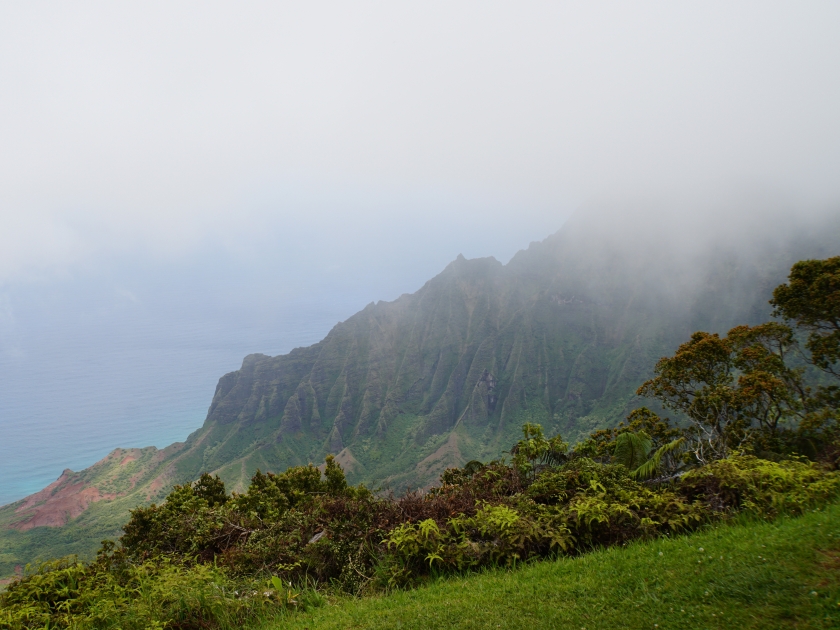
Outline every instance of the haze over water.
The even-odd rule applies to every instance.
[[[156,286],[157,295],[140,294],[146,302],[124,290],[90,291],[79,296],[80,282],[52,283],[50,299],[45,302],[35,287],[6,296],[8,312],[14,312],[14,326],[7,325],[0,365],[4,396],[0,397],[0,505],[47,486],[66,466],[80,471],[117,446],[163,446],[181,440],[201,425],[219,376],[238,367],[246,354],[254,352],[277,354],[319,340],[338,321],[351,313],[356,305],[351,296],[334,295],[320,303],[315,295],[297,299],[278,296],[268,312],[256,314],[247,302],[216,310],[194,302],[189,294],[177,296],[178,283],[170,281],[171,286]],[[229,299],[221,286],[218,300]]]

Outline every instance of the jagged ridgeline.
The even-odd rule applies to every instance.
[[[278,471],[335,454],[351,482],[396,490],[433,484],[445,468],[501,456],[518,438],[524,422],[541,423],[548,434],[560,432],[571,442],[597,428],[613,425],[643,403],[634,392],[651,375],[656,359],[669,354],[695,330],[724,332],[736,324],[755,324],[769,319],[771,290],[784,281],[794,261],[840,254],[840,224],[837,213],[810,222],[786,214],[757,223],[720,213],[677,222],[672,215],[591,213],[569,221],[558,233],[518,253],[506,266],[491,258],[467,260],[461,256],[415,293],[371,305],[334,327],[320,343],[279,356],[249,355],[239,370],[221,377],[203,427],[167,450],[121,451],[80,474],[65,473],[52,490],[0,509],[0,575],[32,557],[92,551],[103,537],[116,535],[131,506],[163,498],[174,483],[190,482],[206,471],[219,474],[231,490],[244,489],[255,470]]]
[[[517,439],[523,422],[536,422],[571,439],[617,422],[640,403],[633,393],[650,374],[657,359],[669,353],[695,329],[723,331],[736,324],[764,322],[770,316],[769,296],[798,258],[829,256],[840,239],[836,221],[828,231],[787,230],[786,236],[774,224],[716,232],[702,225],[669,226],[663,216],[650,226],[617,217],[601,223],[596,217],[572,222],[555,235],[520,252],[506,266],[491,258],[467,260],[461,256],[414,294],[370,305],[333,329],[321,343],[276,357],[250,355],[239,370],[221,378],[203,428],[191,436],[176,465],[190,479],[205,470],[217,471],[232,488],[244,488],[255,469],[274,470],[322,460],[327,453],[335,453],[351,479],[398,490],[434,483],[446,467],[499,456]]]

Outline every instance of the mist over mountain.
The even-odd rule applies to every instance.
[[[220,475],[230,489],[242,490],[256,470],[279,471],[335,454],[351,480],[394,491],[431,485],[445,468],[502,456],[517,438],[523,422],[536,422],[574,442],[594,429],[614,425],[643,403],[634,393],[661,356],[668,355],[696,329],[724,332],[734,325],[759,323],[770,318],[769,297],[796,260],[836,255],[840,236],[840,213],[756,212],[748,206],[723,205],[690,212],[666,211],[654,206],[621,212],[595,207],[572,218],[559,232],[522,250],[505,265],[492,258],[458,258],[418,290],[392,301],[372,303],[332,329],[321,342],[277,356],[249,354],[240,369],[220,377],[204,425],[183,442],[164,449],[119,449],[100,463],[79,473],[68,471],[46,491],[0,509],[0,539],[10,551],[3,557],[2,572],[47,550],[54,556],[73,551],[87,553],[104,537],[115,535],[131,506],[163,498],[172,484],[190,481],[207,471]]]
[[[724,332],[735,324],[754,324],[770,318],[769,295],[798,258],[828,256],[839,239],[837,215],[806,220],[781,213],[759,216],[747,208],[711,208],[703,215],[656,211],[619,213],[594,210],[571,221],[560,232],[518,254],[505,266],[491,258],[467,260],[461,256],[417,292],[388,303],[375,303],[333,329],[321,343],[277,357],[250,355],[240,370],[221,378],[203,429],[192,435],[180,460],[183,470],[213,469],[235,487],[242,487],[256,468],[275,469],[321,459],[328,453],[337,453],[353,479],[400,488],[431,484],[445,467],[499,456],[513,441],[524,421],[537,422],[574,440],[593,429],[615,424],[639,403],[633,392],[651,373],[653,364],[698,329]]]

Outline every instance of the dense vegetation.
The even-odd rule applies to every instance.
[[[548,436],[559,433],[573,445],[595,430],[613,427],[643,404],[665,416],[658,401],[637,396],[638,385],[652,377],[655,364],[697,330],[724,333],[738,324],[763,324],[772,311],[767,301],[797,260],[834,256],[840,237],[840,213],[808,228],[793,216],[791,223],[750,222],[747,231],[730,224],[714,234],[714,244],[699,242],[697,235],[664,228],[667,217],[628,215],[608,222],[588,213],[568,221],[558,233],[521,251],[506,266],[492,259],[458,259],[413,294],[371,305],[334,327],[320,343],[279,356],[250,355],[239,370],[221,377],[203,426],[183,442],[162,449],[120,449],[87,470],[62,476],[64,484],[23,502],[0,507],[0,583],[29,562],[72,554],[91,561],[104,538],[117,538],[133,507],[162,502],[173,485],[193,482],[205,471],[222,478],[228,491],[244,493],[257,469],[277,472],[335,455],[350,483],[391,489],[398,495],[407,489],[435,485],[446,468],[499,458],[518,440],[523,423],[540,424]],[[76,500],[83,512],[66,508]]]
[[[322,468],[297,465],[280,474],[256,472],[246,492],[229,494],[220,478],[205,474],[195,483],[176,486],[163,503],[134,509],[118,544],[105,542],[96,560],[87,564],[65,559],[39,566],[0,595],[0,625],[11,628],[60,627],[232,627],[282,611],[317,604],[323,591],[362,594],[414,585],[440,574],[465,572],[487,567],[510,567],[533,559],[568,555],[691,530],[740,512],[765,518],[802,513],[840,494],[837,364],[840,339],[840,258],[797,263],[788,283],[776,289],[772,302],[783,321],[734,328],[725,336],[699,332],[656,366],[654,377],[638,389],[687,418],[680,426],[642,407],[614,429],[597,431],[571,448],[559,435],[546,439],[539,424],[524,424],[522,439],[511,448],[509,461],[477,462],[443,472],[440,485],[425,493],[409,492],[398,498],[374,494],[362,485],[351,486],[331,455]],[[797,351],[807,363],[798,366],[789,359]],[[808,378],[809,369],[822,371],[824,378]]]
[[[337,599],[304,615],[291,615],[265,627],[304,630],[363,628],[368,629],[474,629],[497,628],[529,630],[587,628],[601,630],[650,629],[692,630],[710,628],[826,630],[840,628],[840,507],[837,503],[799,517],[760,522],[752,520],[682,536],[661,538],[596,551],[580,556],[530,564],[517,570],[491,569],[472,576],[455,576],[434,580],[418,589],[402,590],[375,597]]]

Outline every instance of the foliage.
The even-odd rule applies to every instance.
[[[690,459],[685,451],[686,431],[672,425],[668,418],[661,418],[644,406],[631,412],[626,422],[621,422],[616,428],[594,431],[588,439],[578,444],[572,453],[572,457],[587,457],[603,463],[610,461],[624,465],[635,479],[647,480],[659,475],[670,477],[683,470]]]
[[[656,365],[655,376],[637,391],[685,415],[692,423],[684,429],[642,407],[613,429],[596,431],[570,451],[560,435],[546,438],[539,424],[525,423],[522,438],[511,448],[512,461],[470,462],[463,468],[444,471],[440,485],[425,493],[409,492],[400,497],[374,495],[363,486],[350,486],[333,456],[327,456],[324,467],[294,466],[280,474],[255,472],[246,492],[228,495],[220,478],[204,474],[195,483],[175,486],[163,503],[133,510],[118,544],[105,542],[95,563],[66,560],[47,563],[12,584],[0,598],[0,627],[144,627],[221,628],[235,626],[255,615],[270,615],[317,599],[306,586],[356,595],[416,583],[435,575],[516,564],[533,559],[587,551],[682,532],[741,511],[763,517],[801,513],[840,495],[840,472],[833,470],[840,455],[832,398],[813,396],[802,370],[786,363],[797,338],[788,326],[773,322],[754,327],[736,326],[725,337],[701,331]],[[811,449],[820,463],[804,460],[805,442],[820,444]],[[779,295],[777,308],[792,304]]]
[[[234,581],[222,570],[210,564],[184,565],[167,556],[138,564],[114,562],[110,559],[85,565],[70,558],[45,563],[25,578],[12,584],[2,596],[0,611],[0,628],[105,628],[140,629],[169,627],[178,628],[235,628],[278,614],[285,608],[302,606],[304,600],[281,584],[254,579]],[[307,601],[312,604],[318,601],[310,596]]]
[[[404,523],[390,531],[384,541],[389,552],[383,567],[388,586],[402,585],[418,577],[435,571],[475,569],[484,566],[510,565],[525,559],[553,551],[570,551],[574,546],[569,529],[549,510],[521,510],[508,505],[479,504],[473,515],[460,514],[451,518],[441,528],[432,518],[416,523]]]
[[[836,570],[840,544],[840,503],[793,518],[783,518],[767,523],[745,518],[729,526],[709,528],[691,535],[666,537],[593,551],[582,556],[529,564],[512,571],[504,567],[474,575],[459,575],[433,581],[411,592],[400,590],[378,598],[338,598],[335,603],[268,627],[289,630],[333,630],[362,627],[371,630],[409,629],[413,630],[502,627],[511,630],[536,630],[564,628],[610,630],[672,628],[687,629],[714,628],[814,630],[840,627],[840,573]]]
[[[613,457],[616,440],[620,434],[629,432],[642,433],[650,437],[652,448],[658,448],[684,435],[684,431],[680,428],[673,426],[669,418],[662,418],[646,407],[641,407],[631,412],[626,419],[613,428],[593,431],[588,437],[577,444],[573,449],[572,456],[584,456],[605,463]]]
[[[779,458],[795,453],[835,460],[840,432],[840,390],[837,385],[813,384],[806,381],[804,368],[791,366],[791,354],[798,351],[798,334],[807,333],[808,361],[833,377],[840,377],[836,365],[840,358],[840,257],[802,261],[792,267],[788,283],[776,288],[771,301],[777,316],[798,327],[798,331],[778,322],[732,328],[725,337],[702,331],[695,332],[689,341],[681,345],[674,356],[660,359],[655,368],[655,376],[638,389],[637,394],[659,399],[666,407],[685,414],[692,423],[693,435],[687,437],[697,461],[706,463],[721,459],[735,450],[749,449],[763,456]],[[621,443],[624,450],[630,442],[628,438]]]
[[[840,476],[836,473],[828,473],[815,463],[792,460],[774,462],[747,455],[737,455],[690,471],[682,480],[680,485],[681,491],[687,497],[702,501],[714,511],[745,511],[761,516],[773,517],[782,514],[800,514],[831,499],[840,492]]]
[[[497,566],[512,566],[535,558],[582,553],[590,549],[686,531],[731,513],[746,511],[764,516],[800,512],[840,494],[840,474],[811,463],[766,460],[737,455],[695,468],[680,478],[642,482],[639,467],[655,467],[681,438],[661,444],[651,455],[655,439],[628,429],[646,425],[661,443],[674,434],[667,423],[641,412],[609,440],[599,438],[613,461],[596,461],[575,450],[568,455],[560,435],[547,440],[538,425],[526,426],[513,462],[471,463],[464,469],[446,471],[440,486],[422,495],[413,491],[398,498],[375,496],[362,486],[350,487],[332,457],[322,471],[314,466],[292,468],[280,475],[257,472],[247,492],[228,496],[218,478],[203,476],[196,484],[176,486],[162,504],[135,510],[118,545],[105,542],[96,562],[85,564],[66,560],[45,564],[12,585],[0,598],[1,627],[20,629],[42,627],[136,627],[225,628],[242,624],[245,619],[276,614],[317,600],[310,585],[352,595],[414,584],[430,576]],[[630,444],[633,460],[628,460],[622,444]]]
[[[568,444],[562,441],[561,435],[557,435],[547,440],[543,434],[542,428],[539,424],[525,423],[522,428],[524,439],[519,441],[510,451],[514,456],[514,465],[521,473],[533,479],[539,470],[544,467],[563,463],[566,459]]]
[[[655,368],[656,376],[641,386],[637,394],[660,399],[667,406],[686,415],[693,424],[692,448],[697,459],[703,463],[726,457],[733,449],[742,448],[757,432],[775,437],[786,427],[792,426],[806,405],[807,390],[803,382],[801,369],[789,367],[784,360],[794,343],[792,330],[781,324],[771,322],[754,327],[742,326],[731,329],[726,337],[704,332],[695,332],[689,341],[681,345],[674,356],[660,359]]]
[[[646,462],[653,443],[646,433],[642,432],[637,433],[631,432],[624,432],[616,436],[613,454],[613,460],[617,463],[624,465],[628,470],[636,470]]]
[[[663,445],[651,454],[649,459],[631,472],[631,476],[638,479],[648,479],[653,477],[663,469],[663,463],[667,458],[670,459],[681,452],[686,441],[685,437],[681,437]],[[676,468],[673,464],[670,467],[671,471]]]
[[[807,260],[796,263],[791,270],[788,283],[775,288],[771,304],[775,307],[774,314],[795,325],[807,335],[805,345],[807,361],[827,374],[830,382],[819,383],[809,394],[806,414],[803,419],[800,440],[806,448],[820,442],[830,444],[825,450],[836,464],[840,450],[840,386],[837,381],[840,377],[840,256],[824,260]]]
[[[810,353],[812,363],[835,376],[840,377],[837,365],[840,361],[840,256],[821,260],[807,260],[794,263],[789,276],[789,282],[778,287],[774,291],[771,303],[775,308],[774,314],[794,323],[808,333],[806,347]]]

